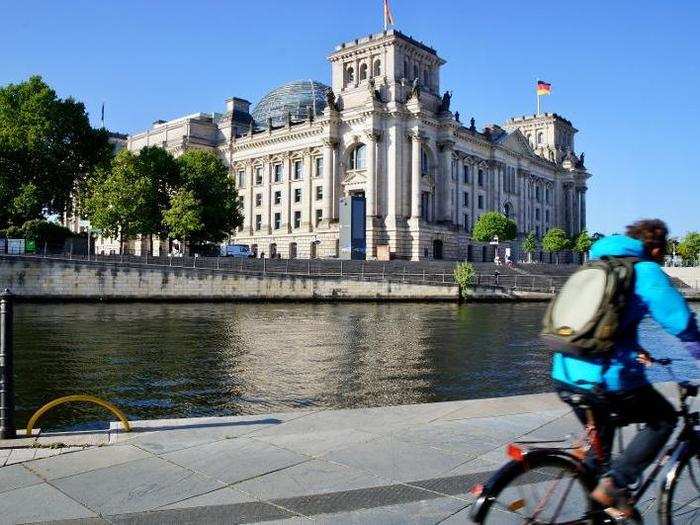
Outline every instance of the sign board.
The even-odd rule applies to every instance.
[[[20,255],[25,253],[25,239],[7,239],[8,244],[7,249],[7,253],[13,255]]]
[[[36,241],[32,239],[28,239],[25,243],[25,252],[28,253],[35,253],[36,251]]]

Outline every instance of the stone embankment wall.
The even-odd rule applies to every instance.
[[[665,267],[664,270],[669,276],[676,278],[682,281],[690,287],[695,289],[700,290],[700,267]]]
[[[367,300],[458,301],[458,289],[457,285],[438,285],[392,282],[373,282],[347,279],[299,276],[255,276],[208,269],[133,266],[94,262],[24,258],[0,255],[0,289],[9,288],[21,298],[43,300],[102,300],[109,301],[146,300],[155,301],[200,300]]]

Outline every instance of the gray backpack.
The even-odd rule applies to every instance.
[[[544,318],[542,335],[544,339],[554,350],[579,356],[600,357],[608,355],[613,348],[620,326],[622,314],[629,301],[629,297],[634,287],[634,264],[640,260],[632,257],[617,258],[608,257],[585,264],[570,277],[550,303]]]

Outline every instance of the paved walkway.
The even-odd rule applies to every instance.
[[[487,477],[505,461],[503,446],[517,437],[558,438],[580,430],[571,413],[553,394],[351,410],[311,411],[253,416],[147,421],[136,422],[134,433],[120,432],[116,423],[109,433],[44,435],[16,442],[0,442],[0,448],[10,444],[36,448],[0,449],[0,510],[0,524],[53,522],[71,524],[259,523],[276,524],[468,524],[469,488]]]

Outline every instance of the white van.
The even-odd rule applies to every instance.
[[[250,250],[250,246],[245,244],[231,244],[223,246],[222,255],[228,257],[249,258],[253,256],[252,252]]]

